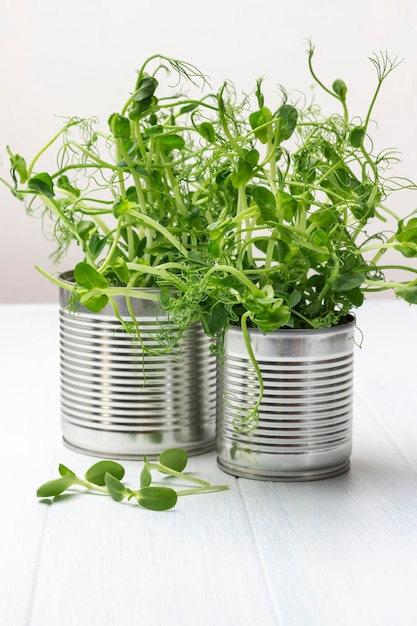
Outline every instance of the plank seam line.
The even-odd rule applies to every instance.
[[[243,505],[251,534],[259,561],[262,574],[271,604],[276,626],[283,624],[279,616],[280,613],[277,605],[274,599],[274,593],[270,583],[270,578],[267,574],[267,572],[262,554],[259,548],[259,544],[248,508],[247,506],[246,499],[240,487],[242,480],[250,480],[238,477],[236,481],[239,492],[242,499]]]

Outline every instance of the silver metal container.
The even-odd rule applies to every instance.
[[[215,444],[216,360],[210,353],[210,343],[200,324],[192,324],[178,344],[178,349],[168,354],[158,353],[158,334],[169,321],[166,314],[154,301],[139,299],[131,300],[140,331],[140,342],[135,336],[124,331],[109,305],[99,313],[93,313],[80,305],[75,314],[68,310],[70,292],[60,287],[60,390],[62,434],[66,445],[82,453],[108,458],[137,459],[145,456],[154,457],[167,448],[182,447],[192,456],[213,449]],[[121,318],[131,321],[124,297],[115,297]],[[157,350],[153,355],[147,350]]]
[[[223,470],[236,476],[257,479],[292,481],[320,479],[340,474],[349,469],[352,441],[354,322],[353,316],[347,323],[330,329],[308,330],[281,330],[265,335],[255,329],[249,329],[251,344],[262,374],[264,391],[259,413],[259,422],[254,432],[237,432],[233,422],[239,418],[239,408],[253,407],[258,399],[259,387],[257,376],[251,364],[240,328],[229,328],[226,338],[224,363],[218,365],[217,424],[217,448],[218,464]]]

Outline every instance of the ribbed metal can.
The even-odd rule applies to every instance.
[[[258,378],[249,357],[240,328],[230,328],[226,335],[224,360],[218,365],[217,418],[216,442],[218,463],[223,470],[236,476],[256,479],[292,481],[320,479],[341,474],[349,468],[352,445],[353,371],[354,351],[354,318],[350,316],[348,322],[332,328],[308,330],[284,329],[264,335],[256,329],[249,330],[252,349],[261,371],[264,387],[263,398],[259,408],[259,423],[252,432],[239,432],[233,424],[239,419],[240,411],[254,406],[259,396]]]
[[[60,394],[62,435],[67,446],[83,453],[107,458],[138,459],[145,455],[151,458],[168,448],[181,447],[191,455],[199,454],[215,448],[216,378],[216,358],[210,354],[210,342],[199,323],[191,324],[173,352],[161,354],[158,336],[169,321],[166,313],[152,300],[131,298],[131,302],[140,332],[140,338],[123,330],[110,304],[99,313],[93,313],[78,304],[75,314],[68,309],[70,292],[60,287]],[[120,316],[127,321],[132,321],[123,296],[115,296]]]

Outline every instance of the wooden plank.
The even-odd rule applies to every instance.
[[[0,624],[7,626],[17,626],[29,624],[33,589],[46,515],[46,510],[39,506],[35,494],[36,488],[51,471],[51,460],[59,427],[57,374],[58,370],[57,309],[53,306],[1,306],[0,311],[0,324],[3,329],[0,356],[0,486],[3,501],[0,528],[0,552],[1,556],[0,577]]]
[[[355,357],[355,387],[380,424],[413,468],[417,471],[417,428],[416,424],[417,408],[414,391],[417,386],[417,369],[415,363],[415,357],[417,353],[417,308],[400,301],[384,302],[382,308],[374,301],[365,308],[363,317],[364,335],[364,345],[362,350],[357,350]]]
[[[59,460],[81,473],[95,460],[62,447],[59,428],[57,308],[51,305],[31,307],[12,306],[0,307],[0,322],[5,330],[0,353],[0,483],[5,500],[1,519],[0,623],[9,626],[135,625],[147,621],[165,626],[256,624],[287,626],[415,626],[417,620],[417,447],[414,394],[416,376],[413,361],[417,337],[416,310],[400,302],[372,301],[363,306],[357,321],[364,333],[364,347],[356,354],[355,379],[354,448],[351,472],[338,478],[310,483],[288,484],[235,479],[217,469],[214,453],[190,459],[190,470],[214,482],[231,484],[231,491],[181,499],[178,508],[166,513],[153,513],[128,505],[120,505],[100,496],[78,496],[49,506],[38,503],[34,494],[37,485],[55,475]],[[136,485],[141,463],[126,463],[128,483]]]
[[[42,626],[46,624],[99,626],[119,624],[126,626],[149,623],[156,625],[204,626],[257,623],[274,624],[276,619],[243,503],[235,479],[222,473],[216,466],[215,454],[190,459],[190,470],[212,482],[231,485],[231,491],[182,498],[176,508],[168,512],[149,512],[127,504],[122,505],[100,496],[76,496],[72,500],[56,503],[48,509],[47,528],[37,581],[36,598],[31,626]],[[76,471],[84,471],[90,462],[80,456],[63,449],[63,462]],[[138,483],[140,463],[129,462],[127,482],[133,487]]]
[[[396,387],[402,374],[407,371],[407,358],[402,358],[407,350],[414,351],[410,333],[410,310],[395,303],[385,308],[384,302],[379,321],[374,322],[377,305],[367,308],[363,321],[365,336],[378,353],[367,352],[360,356],[356,376],[356,389],[354,423],[354,447],[351,472],[343,476],[313,483],[277,484],[240,480],[239,487],[248,509],[271,596],[275,601],[281,626],[383,626],[394,623],[399,626],[414,626],[417,622],[417,469],[417,441],[415,423],[415,405],[410,408],[411,388],[409,382]],[[396,320],[398,334],[409,340],[398,343],[393,326],[388,326],[384,335],[378,335],[378,329],[384,328],[383,320]],[[402,396],[395,411],[397,396]],[[386,352],[385,337],[390,347]],[[378,385],[371,379],[378,376]]]
[[[391,624],[402,626],[416,626],[417,616],[417,477],[363,405],[359,402],[356,428],[355,445],[351,472],[340,477],[309,484],[275,484],[238,481],[243,497],[250,505],[249,512],[270,591],[282,626],[361,626],[381,626]]]
[[[356,340],[363,346],[355,351],[355,362],[356,382],[370,377],[384,379],[391,383],[405,376],[414,375],[414,360],[417,347],[417,307],[409,305],[403,301],[395,300],[372,300],[364,305],[357,313],[357,327]]]

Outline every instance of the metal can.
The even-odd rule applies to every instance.
[[[100,313],[93,313],[78,304],[74,313],[69,310],[70,292],[60,286],[60,394],[62,434],[66,445],[83,453],[107,458],[138,459],[145,455],[151,458],[170,447],[181,447],[191,455],[202,453],[215,448],[216,376],[216,360],[210,351],[210,342],[200,323],[192,323],[172,350],[161,350],[160,334],[166,331],[175,333],[167,314],[156,301],[132,298],[131,302],[138,332],[127,332],[109,304]],[[124,296],[115,296],[119,316],[128,324],[133,322]]]
[[[352,445],[353,369],[355,319],[350,315],[347,322],[331,328],[306,330],[284,329],[264,335],[256,329],[249,329],[251,345],[262,375],[264,391],[259,410],[259,422],[253,431],[241,432],[235,428],[241,407],[246,409],[255,405],[259,396],[258,378],[249,357],[241,329],[233,326],[226,333],[224,362],[218,365],[217,422],[216,448],[219,466],[226,472],[247,478],[290,481],[319,479],[341,474],[349,468]]]

